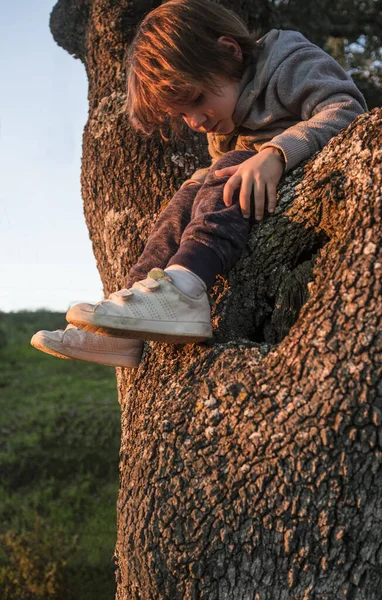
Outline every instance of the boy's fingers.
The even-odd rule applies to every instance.
[[[245,219],[249,219],[251,215],[251,197],[253,186],[253,181],[250,179],[246,181],[243,180],[241,185],[239,201],[242,213]]]
[[[240,165],[235,165],[221,169],[215,170],[215,172],[214,172],[217,177],[229,176],[234,174],[236,172]]]
[[[273,213],[276,207],[277,203],[277,199],[276,186],[268,185],[267,188],[268,209],[268,213]]]
[[[232,205],[232,197],[234,192],[240,185],[241,181],[241,177],[238,175],[237,177],[233,176],[228,180],[224,186],[223,193],[223,200],[224,204],[228,207]]]
[[[262,183],[255,183],[255,187],[254,191],[255,197],[255,217],[257,221],[261,221],[264,215],[265,193],[265,185]]]

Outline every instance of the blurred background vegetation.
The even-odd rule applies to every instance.
[[[0,526],[0,600],[113,600],[115,589],[112,558],[116,533],[116,499],[118,487],[118,459],[120,439],[120,415],[113,368],[78,361],[62,360],[38,352],[28,344],[32,335],[38,329],[55,329],[66,326],[63,313],[36,312],[0,313]]]
[[[382,0],[257,0],[250,4],[245,0],[235,2],[224,0],[226,6],[237,11],[254,28],[260,28],[263,34],[272,28],[291,29],[300,31],[311,41],[323,48],[337,60],[352,76],[358,86],[365,95],[369,109],[382,105]]]

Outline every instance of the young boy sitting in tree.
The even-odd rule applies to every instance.
[[[237,261],[246,245],[251,211],[258,221],[276,208],[276,188],[282,175],[323,148],[328,141],[366,109],[364,98],[350,78],[330,56],[295,31],[272,30],[258,41],[237,15],[218,4],[204,0],[170,0],[149,13],[140,24],[128,55],[128,108],[130,121],[135,128],[149,135],[157,128],[163,132],[170,124],[178,134],[183,120],[193,131],[206,133],[213,166],[196,171],[182,186],[157,220],[143,253],[130,271],[127,286],[97,304],[77,304],[67,312],[68,328],[54,332],[42,331],[33,336],[32,345],[45,352],[65,358],[76,358],[109,365],[136,367],[139,363],[144,339],[178,343],[193,342],[211,338],[210,309],[207,292],[218,274],[226,274]]]

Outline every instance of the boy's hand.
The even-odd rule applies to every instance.
[[[240,164],[215,171],[215,175],[219,177],[227,176],[231,176],[224,186],[223,199],[226,206],[232,206],[232,197],[235,190],[240,186],[239,202],[244,218],[250,218],[251,210],[251,195],[253,190],[255,201],[255,217],[258,221],[262,220],[264,213],[265,199],[267,198],[268,204],[267,208],[269,213],[273,213],[277,204],[276,187],[283,173],[285,163],[282,154],[275,148],[270,147],[264,149],[254,156]]]

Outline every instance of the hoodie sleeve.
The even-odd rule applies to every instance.
[[[274,73],[272,85],[275,90],[278,102],[302,120],[261,146],[261,150],[267,147],[276,147],[283,153],[285,160],[285,171],[289,171],[321,149],[342,129],[347,127],[356,117],[367,110],[364,98],[352,80],[337,62],[321,49],[306,40],[306,45],[301,45],[285,58]]]

